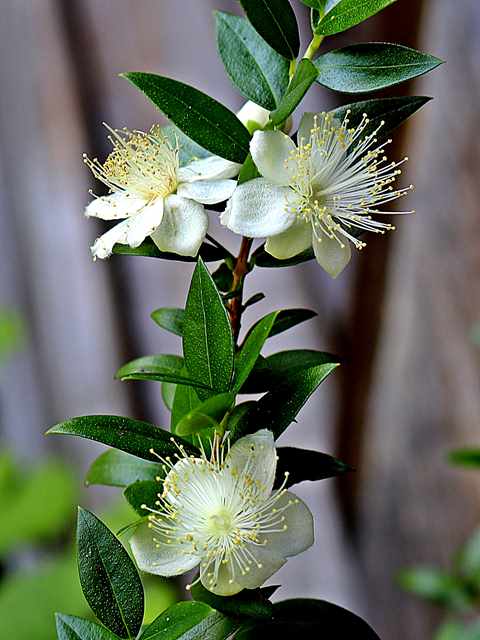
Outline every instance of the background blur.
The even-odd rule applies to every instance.
[[[384,95],[425,94],[436,98],[396,134],[395,156],[409,153],[407,182],[417,185],[409,203],[419,213],[401,221],[389,239],[370,237],[368,247],[335,283],[313,264],[280,270],[260,270],[248,281],[247,294],[263,290],[268,297],[245,316],[249,322],[273,308],[307,306],[320,312],[317,319],[271,341],[271,349],[307,347],[333,351],[344,358],[343,368],[321,387],[283,441],[332,452],[359,469],[348,478],[299,486],[298,492],[316,512],[317,544],[273,580],[286,583],[279,596],[312,596],[330,599],[368,617],[382,636],[389,640],[430,638],[439,613],[399,590],[394,581],[399,568],[416,563],[443,564],[480,520],[479,476],[447,467],[444,456],[451,447],[480,443],[480,256],[478,228],[479,177],[480,5],[477,0],[401,0],[365,24],[327,41],[326,48],[368,40],[401,42],[446,59],[448,64],[415,83]],[[212,8],[238,12],[238,2],[221,0],[2,0],[0,24],[0,307],[22,315],[25,335],[0,372],[0,442],[18,458],[18,476],[28,475],[45,455],[58,455],[80,478],[101,448],[84,441],[42,437],[46,427],[69,416],[100,412],[130,415],[164,424],[165,416],[157,384],[113,382],[113,372],[128,359],[149,353],[178,352],[180,343],[152,323],[148,313],[160,306],[183,306],[191,273],[189,264],[114,256],[111,261],[92,263],[88,247],[102,228],[82,216],[92,178],[82,164],[82,152],[103,157],[108,151],[102,120],[116,127],[147,128],[159,118],[152,105],[116,74],[128,70],[145,70],[173,76],[206,91],[235,110],[242,104],[225,74],[215,50]],[[350,100],[317,86],[303,105],[310,110],[324,110]],[[21,548],[4,564],[3,577],[10,579],[13,570],[35,567],[39,556]],[[101,512],[106,494],[92,488],[81,495],[80,502]],[[0,529],[15,533],[16,522],[0,504]],[[11,612],[11,604],[0,585],[0,610]],[[306,35],[307,9],[295,2]],[[76,517],[73,505],[64,512],[67,524]],[[223,235],[230,249],[237,249],[237,238]],[[53,501],[38,497],[37,503],[51,511]],[[28,509],[23,518],[38,517]]]

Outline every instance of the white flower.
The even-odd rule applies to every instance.
[[[413,186],[396,190],[391,186],[401,172],[398,167],[408,159],[395,163],[388,163],[383,150],[391,141],[378,145],[376,136],[383,123],[369,135],[362,135],[370,121],[365,114],[356,129],[348,128],[348,111],[343,122],[337,122],[330,113],[308,114],[303,116],[298,133],[298,145],[280,131],[256,131],[250,145],[251,154],[262,177],[239,185],[222,215],[222,223],[235,232],[250,237],[267,237],[266,251],[278,259],[290,258],[312,247],[319,264],[333,277],[338,276],[348,263],[351,256],[350,242],[360,250],[366,244],[357,237],[359,230],[380,233],[393,229],[392,225],[372,219],[372,214],[384,214],[380,207],[406,194]]]
[[[252,101],[247,101],[236,114],[239,119],[249,131],[251,134],[256,130],[264,128],[270,119],[270,112],[266,109],[258,105]]]
[[[190,256],[196,255],[205,237],[208,226],[208,218],[203,205],[216,203],[229,199],[237,183],[230,179],[238,174],[240,166],[216,156],[194,161],[183,167],[179,167],[179,149],[171,144],[164,136],[160,126],[156,125],[148,132],[109,129],[113,150],[104,164],[84,156],[84,160],[95,176],[110,189],[110,195],[95,198],[87,207],[85,212],[87,216],[110,220],[125,219],[96,240],[91,250],[94,258],[106,258],[111,255],[113,246],[117,243],[126,244],[133,248],[139,246],[147,236],[151,237],[160,250]]]
[[[139,568],[144,571],[164,576],[180,575],[200,565],[199,579],[206,588],[218,595],[232,595],[246,588],[257,588],[286,562],[286,558],[303,551],[313,544],[313,522],[311,513],[303,502],[282,487],[272,492],[277,460],[273,436],[270,431],[263,430],[240,439],[231,446],[218,438],[212,443],[212,456],[188,457],[182,447],[175,463],[168,459],[162,461],[169,470],[155,508],[150,508],[149,522],[140,525],[131,540],[131,547]]]

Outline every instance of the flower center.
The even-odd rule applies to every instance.
[[[234,523],[232,515],[227,509],[223,508],[217,512],[208,517],[208,529],[211,535],[219,537],[232,535],[234,528]]]

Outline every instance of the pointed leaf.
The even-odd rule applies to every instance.
[[[327,3],[327,11],[316,27],[315,32],[320,35],[332,35],[346,30],[362,22],[393,3],[397,0],[338,0],[332,5]],[[329,11],[328,7],[331,7]]]
[[[157,325],[170,332],[181,337],[183,332],[184,318],[184,310],[179,308],[159,308],[151,313],[151,317]]]
[[[178,385],[176,389],[172,408],[171,421],[171,429],[173,433],[176,433],[176,426],[182,418],[192,411],[201,404],[201,401],[193,388],[180,385]]]
[[[318,71],[314,64],[309,59],[302,59],[297,66],[295,73],[290,83],[287,91],[278,108],[270,114],[271,122],[276,126],[282,125],[293,112],[299,104],[308,90],[315,81],[318,75]]]
[[[106,628],[88,620],[73,616],[57,613],[55,616],[57,635],[58,640],[117,640],[118,637]]]
[[[240,616],[252,619],[272,619],[273,605],[269,600],[267,590],[261,589],[247,589],[234,596],[227,597],[223,596],[218,596],[207,590],[200,582],[191,587],[192,596],[194,600],[204,602],[222,613],[236,617]]]
[[[235,394],[228,392],[211,397],[197,406],[179,420],[175,427],[175,433],[181,436],[188,436],[210,427],[216,427],[231,408],[235,400]]]
[[[155,508],[155,504],[158,499],[158,494],[161,493],[162,487],[161,482],[153,480],[148,480],[144,481],[139,481],[132,484],[125,489],[124,494],[127,501],[138,514],[143,517],[148,516],[150,512],[145,506],[152,508]]]
[[[113,253],[120,255],[140,256],[147,257],[186,262],[195,262],[197,257],[179,255],[175,253],[161,252],[151,238],[146,238],[140,246],[135,248],[122,244],[116,244],[113,248]],[[230,255],[228,251],[208,243],[204,242],[200,248],[198,255],[202,257],[207,262],[211,262],[223,260]]]
[[[318,315],[317,313],[311,310],[298,308],[300,309],[287,309],[278,311],[272,328],[269,334],[268,339],[279,334]],[[247,335],[248,336],[253,329],[253,326]]]
[[[186,305],[183,344],[185,363],[191,378],[214,391],[208,391],[203,388],[198,388],[197,393],[200,398],[204,400],[213,395],[228,391],[233,372],[234,356],[234,346],[232,332],[228,316],[220,295],[209,272],[200,258],[193,275]]]
[[[309,261],[315,258],[313,249],[309,249],[288,259],[282,260],[273,257],[265,251],[265,245],[263,244],[259,247],[258,247],[252,255],[252,263],[256,266],[267,268],[279,268],[293,266]]]
[[[161,465],[143,460],[135,456],[116,449],[111,449],[101,454],[92,464],[86,475],[85,482],[88,485],[103,485],[119,487],[125,487],[137,481],[154,480],[161,471]]]
[[[316,481],[337,476],[353,470],[352,467],[329,455],[324,453],[292,447],[280,447],[276,449],[278,457],[275,485],[277,488],[282,484],[285,478],[285,473],[289,474],[286,482],[285,487],[289,487],[295,484],[305,481]]]
[[[454,465],[465,467],[465,468],[480,469],[480,448],[466,448],[462,449],[458,449],[450,452],[449,457],[449,462]]]
[[[295,14],[288,0],[239,0],[250,22],[263,39],[276,51],[289,60],[295,59],[298,55],[300,46],[300,41],[298,27]]]
[[[182,375],[183,363],[183,358],[172,355],[156,355],[152,356],[147,356],[133,360],[120,368],[115,375],[115,377],[124,381],[134,380],[159,381],[189,386],[198,387],[209,390],[208,386],[199,381],[194,380],[190,377]]]
[[[242,164],[249,152],[250,134],[234,113],[212,98],[198,90],[188,85],[173,79],[153,74],[137,72],[132,72],[123,75],[134,85],[139,89],[187,136],[212,153],[234,162]]]
[[[234,391],[238,393],[250,374],[258,358],[266,340],[269,336],[272,330],[278,314],[277,312],[272,312],[257,322],[250,332],[236,358]]]
[[[88,603],[99,620],[110,630],[123,638],[134,638],[140,629],[143,620],[144,606],[144,595],[142,583],[134,564],[124,547],[109,529],[94,515],[79,507],[77,535],[79,575],[83,592]]]

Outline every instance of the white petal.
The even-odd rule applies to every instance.
[[[146,206],[138,212],[115,226],[96,240],[91,249],[93,257],[104,259],[111,255],[113,247],[116,243],[125,244],[133,248],[138,247],[147,236],[151,235],[155,231],[162,221],[164,204],[162,199],[158,198],[150,205]]]
[[[337,240],[329,238],[323,233],[320,240],[313,235],[313,245],[314,251],[317,261],[324,270],[330,275],[335,278],[342,272],[351,259],[351,248],[350,243],[346,240],[342,242],[342,246]]]
[[[180,168],[177,173],[179,182],[194,182],[200,180],[218,180],[232,178],[236,177],[240,171],[241,165],[224,159],[218,156],[210,156],[203,159],[193,161],[185,166]]]
[[[296,221],[291,227],[282,233],[268,238],[265,247],[266,252],[278,259],[288,259],[302,252],[311,247],[312,243],[312,231],[311,224],[303,221]]]
[[[280,131],[256,131],[250,143],[250,151],[253,159],[258,169],[262,176],[274,184],[284,186],[289,185],[292,176],[295,171],[296,162],[291,158],[291,154],[295,153],[296,147],[290,137]],[[290,159],[287,167],[285,162]]]
[[[204,460],[199,458],[192,460],[189,458],[181,458],[169,472],[165,478],[163,485],[165,499],[179,508],[182,506],[185,495],[188,501],[191,493],[187,490],[194,484],[201,486],[205,481],[206,470],[210,464]]]
[[[224,564],[220,564],[216,581],[212,582],[214,564],[202,561],[200,568],[200,574],[202,585],[214,594],[222,596],[229,596],[234,595],[241,591],[244,588],[234,579],[231,563]]]
[[[85,214],[88,217],[95,217],[106,220],[112,220],[126,218],[136,213],[147,204],[145,199],[133,196],[127,192],[120,192],[110,195],[96,198],[86,207]]]
[[[260,493],[265,499],[270,496],[275,478],[277,460],[274,439],[272,432],[268,430],[264,429],[252,434],[244,437],[235,442],[231,448],[226,460],[226,466],[237,471],[238,476],[248,477],[249,482],[252,481],[256,483]]]
[[[290,191],[287,187],[281,187],[273,185],[263,178],[257,178],[238,186],[227,204],[227,208],[221,217],[221,222],[236,233],[250,237],[266,237],[280,233],[284,231],[291,226],[295,220],[295,215],[286,210],[287,198]]]
[[[200,558],[194,555],[186,553],[184,545],[161,543],[157,544],[154,539],[156,536],[154,530],[148,527],[148,523],[143,523],[137,529],[130,541],[131,549],[140,570],[149,573],[164,576],[173,576],[182,574],[192,569],[200,563]]]
[[[171,195],[166,198],[164,215],[161,224],[151,237],[160,250],[188,256],[196,256],[208,230],[208,217],[202,205],[191,200],[175,195]]]
[[[256,104],[252,101],[247,101],[240,110],[236,114],[238,118],[251,133],[256,130],[264,128],[268,122],[270,117],[270,112],[266,109]]]
[[[314,533],[313,518],[311,513],[305,503],[292,493],[287,491],[284,495],[279,498],[275,506],[278,509],[286,507],[282,514],[285,518],[286,530],[281,532],[266,534],[260,539],[265,544],[264,549],[272,553],[277,554],[285,558],[299,554],[309,548],[314,543]]]
[[[269,578],[275,573],[286,563],[286,559],[271,548],[254,545],[248,545],[248,549],[252,554],[256,561],[250,565],[250,570],[243,575],[238,571],[239,575],[236,578],[239,584],[244,588],[253,589],[259,587]]]
[[[199,203],[208,204],[214,204],[228,200],[232,195],[237,185],[236,180],[214,180],[210,181],[204,180],[188,183],[181,183],[177,189],[177,195],[182,197],[191,199]]]
[[[314,120],[315,116],[321,117],[320,114],[310,112],[306,112],[302,116],[297,134],[297,138],[298,144],[303,138],[303,142],[307,143],[310,137],[312,129],[314,128]]]

